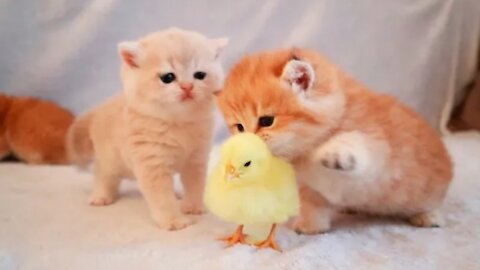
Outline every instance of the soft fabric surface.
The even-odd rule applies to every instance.
[[[137,190],[134,182],[126,182],[122,188],[122,197],[116,204],[106,207],[90,207],[85,203],[91,187],[92,175],[67,167],[30,167],[19,164],[0,164],[0,269],[210,269],[463,269],[480,269],[480,194],[480,135],[470,133],[447,137],[446,141],[456,164],[455,179],[443,209],[448,223],[444,228],[427,229],[413,228],[400,221],[365,217],[358,215],[341,216],[330,233],[314,236],[298,235],[282,227],[277,238],[284,249],[283,253],[267,250],[258,251],[249,246],[237,246],[223,250],[222,244],[213,239],[231,231],[232,225],[225,224],[208,215],[198,217],[197,224],[182,231],[168,232],[157,229],[149,217],[146,205]]]
[[[138,38],[146,33],[172,26],[176,26],[199,31],[211,37],[228,36],[231,40],[222,57],[227,69],[246,53],[285,46],[305,46],[321,51],[349,73],[373,89],[394,95],[417,111],[436,127],[440,125],[442,108],[446,108],[444,118],[448,115],[453,96],[473,78],[477,60],[480,33],[480,0],[429,0],[415,1],[395,0],[383,1],[373,0],[351,1],[325,0],[283,0],[269,1],[247,0],[154,1],[148,0],[125,1],[103,0],[96,1],[74,0],[23,1],[1,0],[0,5],[0,39],[2,43],[0,67],[0,90],[13,94],[39,96],[55,100],[79,113],[105,99],[120,90],[119,68],[120,60],[117,51],[117,42]],[[218,137],[227,131],[219,126]]]

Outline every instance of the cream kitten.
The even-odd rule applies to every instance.
[[[282,50],[260,53],[245,57],[231,71],[219,96],[218,103],[232,132],[253,132],[264,138],[273,152],[292,162],[296,169],[297,177],[301,185],[301,215],[292,226],[302,233],[316,233],[329,230],[333,209],[351,209],[376,214],[401,216],[409,220],[413,225],[429,227],[442,225],[442,217],[437,211],[443,200],[452,177],[452,165],[448,154],[438,134],[414,112],[390,96],[373,93],[338,69],[317,53],[306,50]]]
[[[220,52],[227,44],[227,39],[208,39],[198,33],[172,28],[167,30],[149,35],[138,41],[119,43],[119,50],[123,63],[121,70],[123,93],[107,101],[77,119],[70,129],[67,144],[71,159],[79,165],[86,165],[93,157],[95,170],[95,185],[89,201],[91,205],[101,206],[113,203],[117,197],[119,185],[122,178],[133,177],[137,180],[141,191],[147,202],[154,220],[161,228],[172,230],[181,229],[192,223],[192,219],[184,214],[199,214],[203,211],[201,198],[203,190],[208,155],[213,129],[213,93],[222,87],[223,79],[222,68],[218,58]],[[180,172],[185,194],[179,206],[174,193],[172,176],[175,172]]]

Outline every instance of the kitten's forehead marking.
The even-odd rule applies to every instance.
[[[165,35],[155,37],[149,40],[144,40],[147,50],[147,54],[155,55],[156,61],[156,65],[163,69],[167,68],[171,69],[194,68],[203,62],[207,62],[206,58],[210,58],[212,52],[209,51],[207,41],[194,36],[190,36],[177,33],[169,33]],[[214,60],[212,55],[212,61]]]
[[[201,61],[200,56],[194,52],[187,55],[169,55],[164,58],[160,58],[156,66],[159,70],[159,72],[163,73],[172,72],[179,76],[179,79],[182,79],[181,76],[188,76],[187,72],[188,73],[193,73],[203,66],[199,64]]]

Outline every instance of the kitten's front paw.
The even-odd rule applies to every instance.
[[[91,195],[88,201],[89,204],[93,206],[104,206],[109,205],[115,202],[116,197],[115,195],[107,194],[99,194],[95,193]]]
[[[350,171],[354,170],[357,166],[357,159],[355,155],[352,150],[348,146],[342,145],[336,143],[327,146],[329,147],[324,147],[320,149],[315,158],[325,167],[331,169],[346,171]]]
[[[204,208],[202,203],[200,202],[196,202],[191,200],[185,199],[183,199],[181,203],[181,210],[184,214],[188,214],[199,215],[204,213]]]
[[[185,228],[190,225],[194,223],[193,219],[185,215],[180,215],[168,218],[167,218],[163,216],[156,217],[154,216],[153,218],[157,225],[162,229],[173,231],[174,230],[179,230]]]
[[[296,233],[301,234],[309,234],[309,235],[322,233],[326,232],[330,230],[330,223],[329,221],[325,222],[319,222],[318,220],[312,219],[307,219],[302,217],[298,217],[294,219],[288,225],[288,227],[296,232]]]
[[[111,204],[115,201],[114,200],[113,198],[99,197],[91,197],[88,202],[89,202],[90,205],[95,206],[106,206]]]

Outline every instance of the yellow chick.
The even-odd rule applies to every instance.
[[[235,223],[240,225],[231,236],[221,239],[227,241],[227,246],[231,246],[237,243],[245,244],[246,236],[243,232],[243,225],[266,224],[273,224],[266,240],[254,244],[259,248],[271,248],[281,251],[275,239],[276,224],[287,221],[290,217],[299,214],[299,197],[293,168],[290,164],[272,155],[264,141],[256,135],[251,133],[241,133],[231,137],[222,145],[219,162],[213,169],[206,184],[204,196],[204,202],[206,206],[213,214],[226,221]]]

